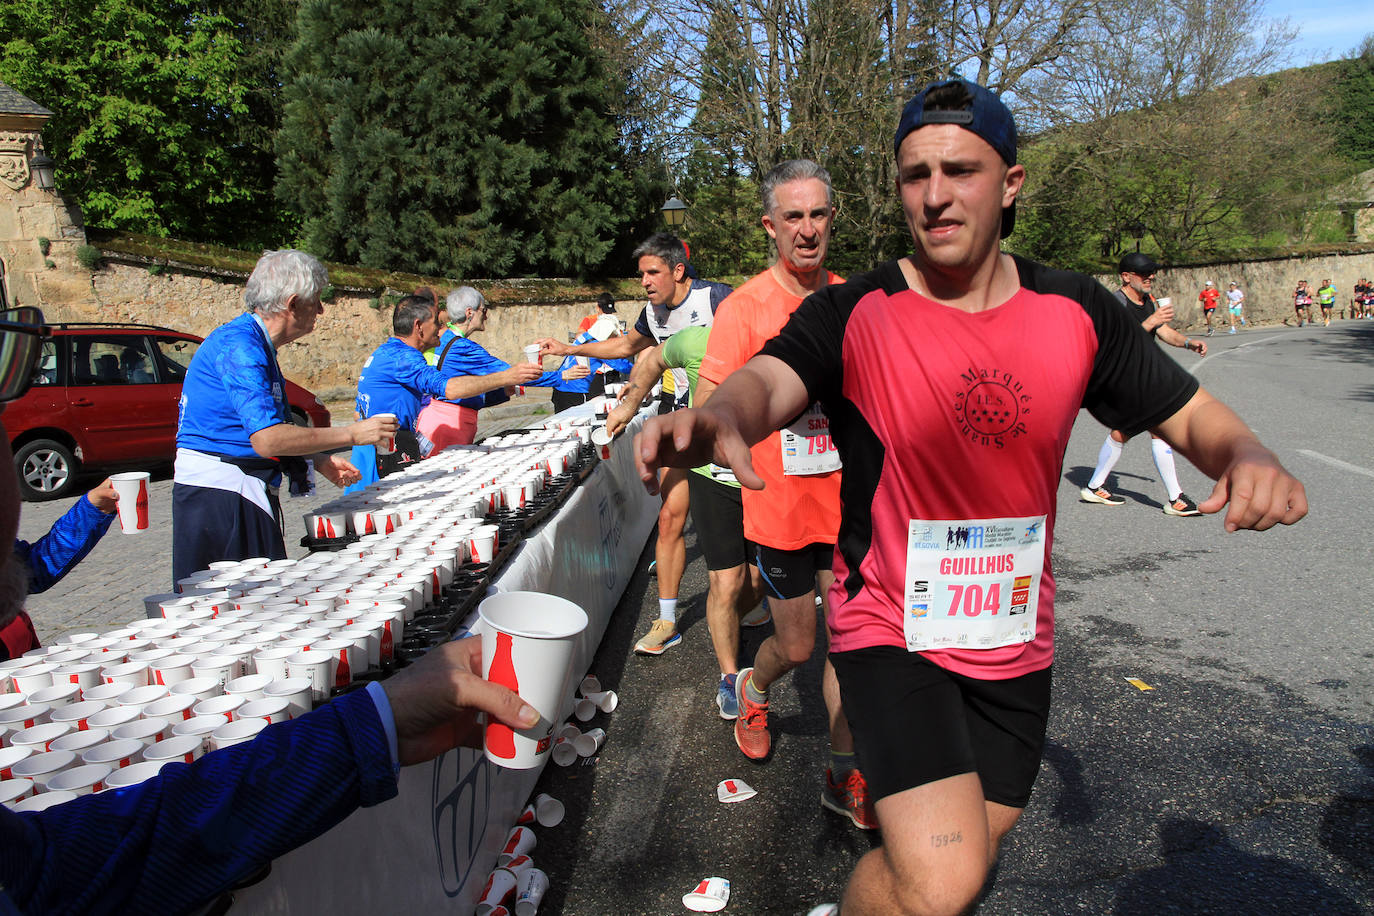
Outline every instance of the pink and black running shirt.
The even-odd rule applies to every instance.
[[[833,652],[877,645],[902,646],[908,522],[1046,516],[1044,573],[1041,577],[1036,635],[1031,642],[988,649],[943,649],[924,652],[933,662],[958,673],[984,679],[1005,679],[1045,668],[1053,661],[1053,575],[1050,560],[1058,481],[1070,432],[1081,406],[1107,427],[1134,434],[1155,426],[1182,408],[1198,389],[1197,381],[1167,357],[1122,305],[1094,279],[1015,258],[1021,287],[1007,302],[985,312],[969,313],[928,300],[909,288],[896,261],[811,295],[761,353],[782,359],[802,378],[811,399],[821,401],[845,467],[841,493],[843,515],[835,556],[829,627]]]

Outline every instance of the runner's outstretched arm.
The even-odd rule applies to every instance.
[[[785,363],[771,356],[756,356],[728,377],[715,391],[705,407],[677,411],[649,419],[636,439],[635,460],[643,483],[650,493],[657,493],[657,469],[664,467],[695,467],[710,462],[731,467],[741,484],[752,489],[763,489],[763,482],[754,471],[748,448],[799,415],[809,403],[808,393],[799,376]]]
[[[1210,496],[1198,508],[1205,513],[1214,513],[1231,503],[1223,524],[1228,532],[1242,529],[1264,530],[1280,523],[1290,526],[1308,514],[1308,503],[1303,485],[1283,468],[1276,455],[1264,446],[1238,415],[1203,389],[1199,389],[1184,407],[1157,427],[1156,431],[1200,470],[1217,481]]]

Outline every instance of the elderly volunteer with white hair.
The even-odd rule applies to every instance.
[[[330,454],[330,450],[375,443],[397,431],[392,417],[372,418],[341,427],[310,428],[293,425],[276,352],[281,346],[310,334],[323,310],[320,295],[328,280],[324,266],[310,254],[290,249],[266,252],[258,261],[244,288],[245,313],[211,332],[192,358],[181,393],[173,495],[173,580],[179,580],[215,561],[261,557],[286,558],[278,491],[285,473],[294,493],[308,490],[305,456],[313,457],[315,469],[336,485],[345,486],[359,478],[359,471],[343,456]]]

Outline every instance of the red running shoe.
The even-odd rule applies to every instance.
[[[836,782],[828,768],[826,774],[826,783],[821,796],[821,803],[826,808],[850,819],[856,827],[867,830],[878,829],[879,825],[868,794],[865,780],[858,769],[850,770],[841,782]]]
[[[771,746],[771,738],[767,726],[769,703],[757,703],[747,697],[746,685],[752,680],[753,667],[740,670],[736,679],[736,694],[739,710],[739,714],[734,726],[734,734],[737,745],[747,758],[761,760],[768,756]]]

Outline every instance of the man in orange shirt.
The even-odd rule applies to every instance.
[[[815,649],[816,594],[825,595],[833,585],[832,560],[840,523],[840,461],[828,433],[828,419],[815,404],[786,429],[774,433],[752,448],[753,460],[767,488],[742,490],[744,537],[758,547],[758,562],[770,599],[776,631],[758,648],[753,667],[739,671],[734,684],[739,711],[734,727],[735,740],[747,758],[764,759],[772,747],[768,729],[769,687],[786,673],[809,659]],[[729,374],[743,365],[783,327],[808,294],[842,279],[824,268],[834,213],[830,175],[813,161],[791,160],[777,166],[762,180],[763,226],[777,245],[778,259],[770,268],[744,284],[720,305],[700,370],[695,403],[700,406]],[[830,721],[831,755],[821,802],[865,830],[877,827],[864,779],[856,764],[853,741],[841,707],[835,672],[826,660],[822,687]]]
[[[1213,332],[1212,318],[1218,302],[1220,295],[1213,281],[1208,280],[1198,298],[1202,305],[1206,326],[1206,336],[1212,336]]]

